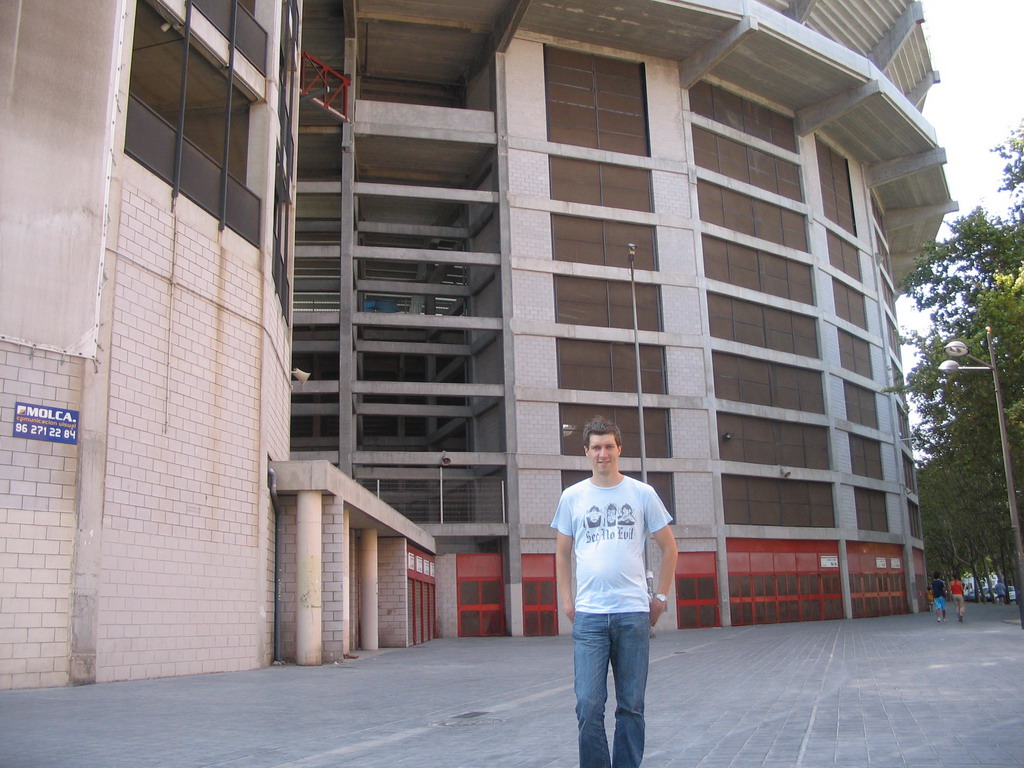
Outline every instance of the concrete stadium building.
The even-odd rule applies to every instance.
[[[625,434],[623,469],[654,484],[672,513],[681,555],[664,629],[866,617],[924,609],[923,548],[905,404],[893,389],[902,379],[894,299],[913,259],[952,210],[942,149],[919,109],[937,78],[925,43],[923,3],[900,0],[633,0],[104,0],[85,16],[71,4],[49,0],[0,10],[0,158],[0,688],[49,686],[336,661],[355,649],[410,645],[441,637],[568,633],[555,598],[552,514],[561,488],[587,475],[579,428],[594,413],[615,418]]]

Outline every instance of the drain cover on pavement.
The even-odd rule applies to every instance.
[[[438,727],[460,727],[499,724],[503,720],[496,718],[487,718],[482,716],[490,713],[479,711],[463,713],[431,724]]]

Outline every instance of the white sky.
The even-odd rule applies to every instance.
[[[1003,160],[990,150],[1003,142],[1024,118],[1024,86],[1020,78],[1024,55],[1021,51],[1021,37],[1024,32],[1024,0],[924,0],[924,27],[934,68],[940,73],[941,82],[930,88],[923,111],[924,117],[935,129],[938,141],[947,151],[946,172],[952,198],[959,203],[959,212],[946,217],[947,222],[981,205],[991,213],[1002,214],[1007,211],[1008,195],[996,191],[1002,183]],[[900,326],[908,329],[923,330],[928,327],[929,317],[916,312],[907,298],[899,298],[897,304]],[[907,373],[913,365],[913,358],[905,348],[903,356]],[[944,226],[937,237],[944,238],[949,234]]]

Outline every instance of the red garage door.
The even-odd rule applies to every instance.
[[[497,636],[506,634],[504,612],[504,589],[502,556],[498,554],[458,554],[457,562],[459,637]]]
[[[720,626],[720,621],[717,590],[717,572],[714,552],[680,552],[677,561],[675,578],[677,605],[677,627],[683,629]]]
[[[902,547],[894,544],[859,542],[847,542],[850,589],[853,613],[854,618],[885,616],[908,612]]]
[[[731,618],[733,626],[756,624],[819,620],[843,618],[841,583],[838,564],[838,544],[834,541],[811,541],[744,539],[729,539],[727,543]]]
[[[522,559],[523,604],[524,635],[529,636],[545,636],[558,634],[558,615],[555,573],[555,558],[553,554],[523,554]]]

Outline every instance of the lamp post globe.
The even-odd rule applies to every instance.
[[[947,354],[953,357],[964,357],[968,352],[968,347],[963,341],[957,340],[952,340],[946,344],[944,348]]]

